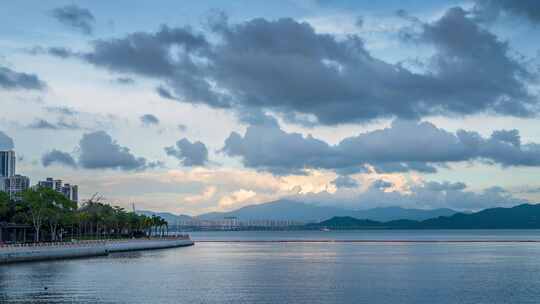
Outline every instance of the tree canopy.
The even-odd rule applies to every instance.
[[[35,187],[27,190],[19,194],[15,199],[11,199],[9,195],[0,191],[0,222],[5,222],[17,224],[28,224],[33,226],[34,241],[58,241],[67,238],[84,239],[93,238],[97,239],[165,235],[168,227],[167,222],[159,216],[150,217],[129,212],[122,208],[104,202],[102,197],[95,195],[86,201],[78,208],[76,203],[66,198],[63,194],[52,189],[41,187]]]

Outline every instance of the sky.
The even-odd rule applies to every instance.
[[[467,210],[540,202],[540,46],[534,38],[540,34],[540,2],[534,0],[402,1],[289,0],[285,1],[20,1],[0,3],[0,149],[15,149],[18,158],[17,173],[29,176],[33,184],[49,176],[79,185],[81,201],[97,193],[113,204],[141,209],[194,215],[283,199],[356,209],[390,206],[427,209],[444,208]]]

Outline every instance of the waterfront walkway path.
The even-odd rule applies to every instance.
[[[113,252],[159,249],[188,246],[194,245],[194,242],[188,236],[184,236],[156,238],[134,239],[107,240],[66,242],[50,243],[26,244],[0,245],[0,264],[7,263],[32,261],[43,260],[57,259],[76,258],[98,256],[103,256]]]
[[[384,239],[380,240],[374,239],[365,239],[359,240],[353,239],[349,240],[345,239],[294,239],[272,240],[235,240],[237,239],[227,240],[220,239],[218,240],[197,240],[198,243],[540,243],[540,240],[520,240],[488,239],[462,240],[408,240],[410,239],[402,240],[392,240]]]

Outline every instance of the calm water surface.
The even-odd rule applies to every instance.
[[[114,254],[108,257],[8,265],[0,266],[0,303],[430,303],[540,303],[540,243],[276,243],[221,243],[201,242],[192,247],[132,253]],[[459,240],[540,240],[540,231],[355,231],[351,232],[246,232],[192,233],[193,239],[200,240],[358,239]]]

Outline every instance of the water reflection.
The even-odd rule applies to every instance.
[[[108,257],[0,266],[0,302],[5,303],[245,303],[471,303],[537,303],[540,298],[540,244],[532,243],[508,244],[489,243],[477,244],[340,243],[200,243],[193,247],[142,252],[118,253]]]

